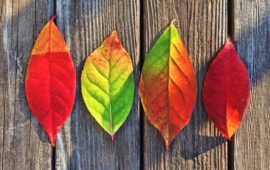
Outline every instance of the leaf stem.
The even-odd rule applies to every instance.
[[[51,17],[50,21],[52,21],[58,16],[55,15]]]
[[[115,138],[114,139],[114,134],[113,135],[112,133],[111,138],[113,142]]]
[[[165,143],[166,147],[166,151],[169,151],[170,145],[170,144],[169,140],[166,140]]]
[[[175,25],[176,21],[177,23],[176,19],[173,19],[170,24],[171,25]]]

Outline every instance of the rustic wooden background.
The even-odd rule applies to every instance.
[[[0,54],[0,170],[60,169],[99,170],[121,169],[125,170],[150,169],[238,169],[259,170],[270,169],[270,4],[270,0],[141,0],[0,0]],[[173,142],[169,152],[165,151],[163,140],[157,131],[149,123],[144,116],[138,97],[138,80],[143,61],[149,49],[163,30],[175,17],[180,34],[188,50],[196,72],[198,86],[197,103],[190,122]],[[77,90],[76,101],[72,114],[58,135],[56,150],[52,149],[45,133],[29,110],[25,99],[24,82],[28,59],[35,40],[39,32],[52,15],[57,15],[56,23],[63,34],[72,56],[77,72]],[[89,114],[82,100],[79,78],[85,59],[114,29],[118,30],[124,46],[131,55],[135,70],[136,90],[133,108],[128,119],[116,134],[116,139],[113,143],[109,137]],[[228,35],[232,37],[236,44],[237,50],[248,69],[251,83],[251,97],[246,116],[231,142],[226,141],[218,132],[209,120],[202,104],[201,95],[203,80],[210,61],[222,47]]]

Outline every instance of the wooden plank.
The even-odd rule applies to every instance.
[[[1,81],[0,86],[0,110],[1,114],[0,119],[0,169],[6,170],[23,169],[49,169],[51,166],[51,147],[44,131],[37,122],[29,110],[25,97],[24,82],[28,59],[35,39],[37,36],[40,30],[50,17],[52,11],[53,3],[45,0],[37,2],[30,0],[23,0],[13,1],[5,0],[0,2],[1,23],[0,27],[1,33],[1,44],[0,51],[1,55],[0,70],[0,77]]]
[[[237,51],[246,64],[248,69],[251,86],[251,93],[249,106],[246,112],[246,116],[235,136],[234,155],[234,169],[269,169],[270,165],[269,157],[270,157],[270,113],[270,60],[270,52],[269,48],[270,36],[269,32],[270,24],[270,1],[258,1],[238,0],[240,1],[235,1],[234,6],[235,40],[237,44]]]
[[[196,72],[198,90],[196,107],[193,113],[189,124],[172,143],[170,151],[166,152],[163,140],[161,136],[146,119],[144,125],[144,169],[154,169],[158,170],[165,169],[227,169],[228,162],[227,149],[227,142],[217,131],[208,119],[206,112],[203,106],[201,96],[202,86],[205,74],[210,61],[225,42],[227,37],[227,1],[191,1],[187,0],[183,1],[152,0],[153,1],[145,1],[144,6],[144,39],[145,49],[144,53],[147,53],[154,42],[160,35],[164,29],[174,18],[177,19],[177,25],[180,34],[188,50]]]
[[[76,102],[71,117],[62,129],[57,139],[56,160],[56,169],[135,169],[140,169],[140,122],[138,98],[138,88],[136,88],[134,106],[127,120],[115,135],[115,141],[111,142],[111,137],[103,130],[89,113],[86,108],[83,102],[80,90],[80,77],[83,65],[86,58],[93,50],[97,48],[108,35],[115,29],[119,32],[120,39],[132,58],[135,69],[135,78],[136,84],[138,84],[139,72],[139,68],[138,64],[139,60],[140,41],[139,4],[139,0],[132,0],[128,1],[124,0],[98,0],[86,1],[82,0],[76,1],[57,1],[57,23],[62,32],[71,52],[71,54],[77,70],[77,91]]]

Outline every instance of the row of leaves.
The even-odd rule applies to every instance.
[[[171,23],[165,30],[150,50],[143,65],[139,88],[142,103],[146,116],[153,126],[159,130],[165,141],[166,148],[169,149],[170,144],[177,135],[188,123],[195,104],[197,87],[194,71],[186,49],[180,38],[176,27]],[[55,146],[57,133],[71,113],[75,98],[76,80],[75,68],[62,35],[53,21],[54,17],[44,26],[38,37],[32,50],[28,66],[25,83],[26,96],[30,109],[48,134],[51,144]],[[114,140],[114,135],[126,120],[132,107],[134,95],[134,78],[131,58],[120,42],[116,30],[87,58],[81,76],[81,89],[83,98],[87,108],[94,118]],[[209,66],[205,79],[203,90],[203,99],[207,113],[217,128],[229,140],[239,126],[248,103],[250,90],[247,70],[237,54],[232,42],[229,38],[226,43]]]

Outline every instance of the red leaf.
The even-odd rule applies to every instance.
[[[75,94],[75,69],[66,45],[60,32],[53,22],[54,16],[43,28],[38,37],[32,50],[28,66],[25,83],[26,93],[26,97],[30,108],[33,113],[48,135],[52,145],[55,146],[56,138],[58,131],[71,113],[74,102]]]
[[[250,87],[249,82],[248,73],[244,64],[239,58],[234,46],[230,39],[228,39],[225,45],[212,62],[210,66],[206,75],[203,90],[203,99],[206,110],[210,118],[221,133],[228,139],[232,138],[231,137],[239,126],[242,119],[245,111],[248,104]]]

